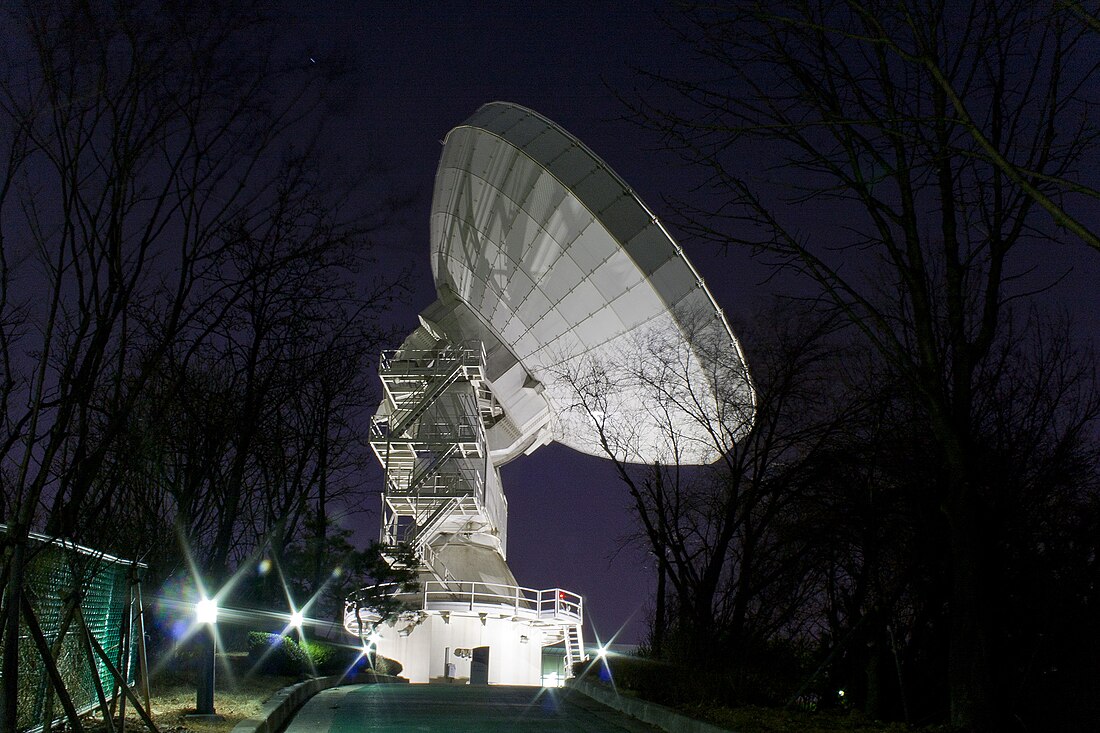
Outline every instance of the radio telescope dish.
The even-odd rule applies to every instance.
[[[436,178],[431,221],[432,267],[440,297],[463,303],[450,326],[485,341],[490,357],[489,382],[517,362],[549,406],[543,432],[526,450],[552,439],[585,453],[603,455],[597,421],[604,437],[615,437],[629,462],[711,463],[750,429],[755,398],[741,348],[705,283],[665,228],[622,179],[583,143],[540,114],[515,104],[496,102],[485,105],[448,135]],[[603,377],[600,411],[577,409],[577,381],[597,367]],[[493,369],[494,348],[508,351]],[[742,406],[738,417],[731,418],[731,402]],[[679,392],[654,400],[671,385]],[[519,433],[531,430],[529,425],[516,424]],[[666,380],[656,391],[653,379]]]
[[[514,104],[488,103],[448,135],[437,174],[431,214],[431,261],[439,299],[420,314],[420,324],[396,350],[384,352],[378,362],[384,397],[371,423],[371,445],[385,473],[380,543],[391,566],[417,570],[420,590],[368,587],[346,599],[345,629],[402,664],[411,681],[460,678],[507,684],[556,684],[583,656],[583,598],[560,588],[536,590],[518,585],[507,563],[507,509],[499,466],[554,440],[594,456],[610,449],[622,460],[644,463],[712,463],[751,427],[755,398],[740,347],[705,284],[661,224],[617,175],[582,143],[539,114]],[[542,647],[561,642],[565,648],[562,670],[549,679],[542,672]],[[384,620],[378,593],[394,595],[406,612]]]

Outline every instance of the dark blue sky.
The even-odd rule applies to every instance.
[[[623,120],[624,109],[614,95],[656,94],[631,67],[674,73],[690,72],[694,62],[655,14],[664,3],[350,3],[323,2],[298,10],[303,36],[319,39],[309,53],[323,65],[338,51],[347,54],[357,67],[350,87],[325,139],[350,169],[365,165],[383,169],[379,179],[411,195],[414,204],[378,236],[380,266],[412,265],[409,300],[394,313],[395,322],[409,332],[416,326],[416,314],[434,299],[428,257],[428,211],[434,174],[444,135],[486,101],[507,100],[533,108],[572,132],[610,164],[658,215],[668,216],[662,195],[690,199],[696,175],[656,149],[653,135]],[[633,529],[626,491],[618,482],[609,463],[551,445],[506,467],[503,474],[510,507],[509,561],[520,584],[540,588],[560,586],[585,595],[589,619],[603,638],[626,624],[621,641],[641,641],[653,574],[641,549],[622,546],[622,539]],[[1100,275],[1100,254],[1074,243],[1031,253],[1040,281],[1065,277],[1046,298],[1077,317],[1080,333],[1095,337],[1097,300],[1094,285]],[[681,242],[732,321],[743,316],[780,285],[765,281],[767,272],[741,251],[727,254],[682,238]],[[365,534],[374,535],[373,517]]]

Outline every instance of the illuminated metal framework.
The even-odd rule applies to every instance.
[[[392,564],[398,562],[397,544],[411,546],[422,570],[429,572],[434,579],[421,581],[422,593],[398,595],[404,606],[449,619],[453,615],[486,620],[489,615],[531,625],[543,631],[541,646],[565,641],[567,673],[583,654],[583,601],[579,595],[559,588],[538,590],[507,583],[474,582],[455,578],[442,555],[451,537],[476,535],[480,539],[490,538],[493,551],[506,558],[507,504],[487,446],[486,431],[504,415],[486,383],[484,346],[475,340],[453,345],[441,338],[429,343],[383,352],[378,367],[385,397],[371,424],[371,445],[386,474],[380,540]],[[378,614],[352,596],[346,605],[345,628],[356,635],[380,622]]]
[[[385,472],[381,542],[386,546],[409,544],[439,581],[454,579],[432,549],[432,543],[441,533],[475,529],[500,537],[506,532],[506,505],[501,491],[489,494],[491,469],[486,448],[485,426],[501,413],[484,383],[484,355],[480,344],[471,341],[455,346],[439,340],[429,348],[390,351],[382,353],[379,370],[385,392],[383,409],[372,420],[371,444]]]

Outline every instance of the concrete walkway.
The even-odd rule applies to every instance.
[[[654,733],[657,729],[605,706],[575,691],[532,687],[421,685],[397,685],[377,684],[341,686],[322,691],[308,701],[288,725],[285,733],[413,733]]]

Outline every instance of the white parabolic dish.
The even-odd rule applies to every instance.
[[[463,302],[538,382],[549,406],[551,438],[587,454],[604,455],[597,423],[617,454],[629,462],[712,463],[751,427],[755,397],[741,348],[704,282],[667,231],[624,182],[584,144],[538,113],[512,103],[488,103],[448,134],[436,179],[431,218],[432,268],[438,290]]]

